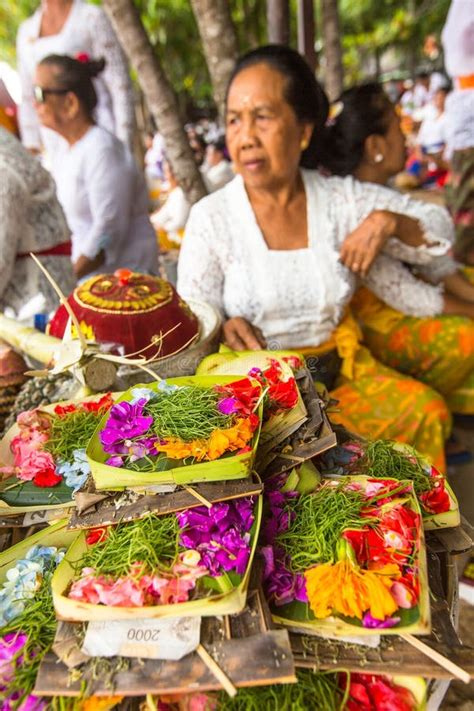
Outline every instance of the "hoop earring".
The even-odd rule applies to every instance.
[[[379,153],[375,155],[374,160],[375,163],[381,163],[384,159],[384,158],[383,154]]]

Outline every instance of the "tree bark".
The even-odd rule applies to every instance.
[[[141,21],[138,11],[131,0],[104,0],[103,5],[109,16],[121,44],[132,66],[136,72],[138,80],[156,124],[165,141],[167,154],[176,177],[190,202],[194,203],[206,194],[206,190],[187,138],[179,111],[177,98],[157,57]]]
[[[290,25],[289,0],[267,0],[267,17],[268,39],[269,43],[275,43],[288,45],[290,37]]]
[[[197,22],[205,56],[213,87],[214,100],[218,108],[220,117],[224,118],[226,92],[230,76],[233,70],[239,52],[236,32],[232,20],[230,12],[230,3],[226,0],[191,0],[192,8]]]
[[[317,61],[315,49],[315,30],[314,7],[314,0],[298,0],[297,9],[297,18],[298,50],[301,55],[302,54],[313,71],[315,70]]]
[[[338,0],[322,0],[322,17],[324,52],[326,61],[325,84],[326,91],[331,101],[333,101],[341,94],[343,87],[343,75],[342,52],[340,33],[340,26],[338,8]]]

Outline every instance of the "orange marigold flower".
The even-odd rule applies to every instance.
[[[310,569],[305,572],[307,594],[311,608],[317,619],[323,619],[329,616],[334,612],[350,617],[362,618],[367,609],[374,618],[382,620],[392,615],[399,608],[390,591],[396,578],[400,576],[399,567],[395,564],[388,564],[376,571],[359,570],[350,560],[346,559],[334,563],[325,563]]]
[[[187,457],[194,457],[197,461],[208,460],[214,460],[220,457],[226,452],[236,451],[244,448],[251,439],[255,428],[252,416],[244,418],[238,418],[232,427],[225,429],[216,429],[207,440],[194,440],[189,442],[185,442],[176,438],[168,438],[165,443],[156,445],[156,450],[164,453],[171,459],[183,459]]]

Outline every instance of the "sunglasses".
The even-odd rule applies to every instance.
[[[34,97],[35,101],[39,104],[45,103],[48,94],[55,95],[64,95],[70,92],[70,89],[46,89],[36,85],[33,88]]]

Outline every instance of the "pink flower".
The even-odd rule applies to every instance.
[[[33,480],[36,476],[47,470],[54,472],[55,468],[54,459],[50,453],[38,450],[31,450],[23,460],[18,474],[18,478],[25,481]]]
[[[416,602],[415,596],[412,590],[410,590],[403,582],[395,581],[390,589],[390,591],[395,601],[400,608],[408,609],[412,607]]]
[[[51,426],[51,422],[49,416],[37,410],[28,410],[30,411],[25,411],[19,414],[17,418],[17,423],[20,429],[27,429],[29,430],[34,429],[49,432]]]
[[[21,467],[25,458],[33,451],[37,451],[41,449],[43,444],[48,441],[48,435],[46,432],[34,429],[29,430],[25,430],[13,438],[10,444],[10,448],[14,456],[14,463],[16,467]]]

